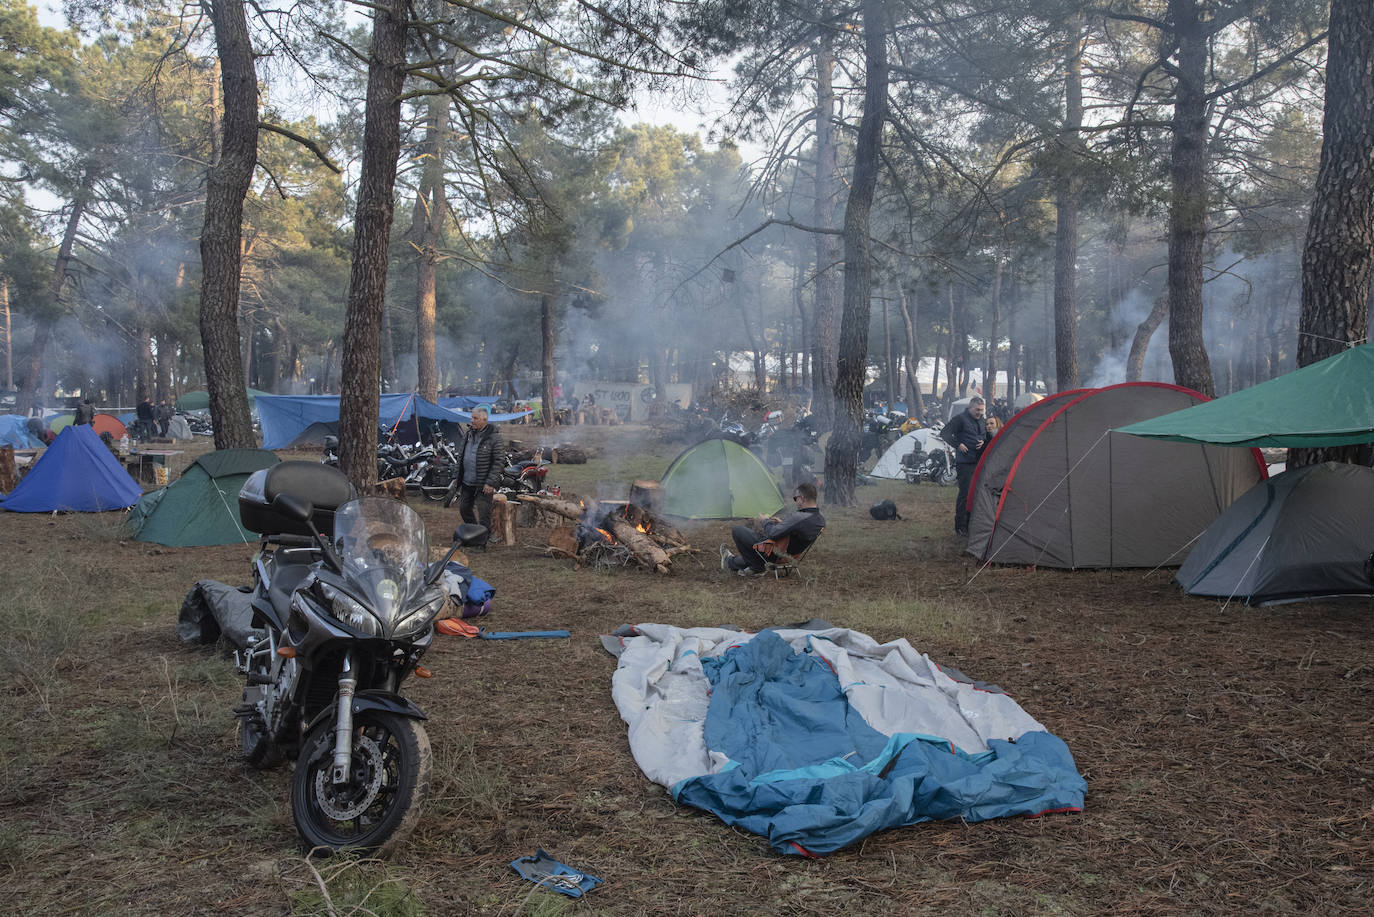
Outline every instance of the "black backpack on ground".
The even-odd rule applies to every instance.
[[[890,499],[886,499],[873,504],[870,508],[870,515],[877,520],[901,520],[895,502]]]

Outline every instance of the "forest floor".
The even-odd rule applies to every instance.
[[[499,641],[438,637],[425,661],[436,677],[408,682],[408,694],[428,713],[435,783],[416,831],[390,861],[308,861],[299,854],[289,808],[290,765],[259,772],[240,763],[233,715],[242,684],[224,647],[183,646],[173,626],[184,595],[199,578],[246,585],[254,546],[174,549],[127,540],[117,515],[0,515],[0,710],[0,878],[8,914],[834,914],[1368,914],[1374,887],[1374,628],[1370,602],[1297,604],[1259,609],[1183,596],[1167,571],[1072,572],[977,565],[951,533],[954,489],[889,483],[859,489],[859,508],[825,508],[827,531],[798,578],[745,580],[720,574],[716,554],[728,523],[689,526],[701,559],[681,558],[669,577],[628,569],[590,570],[545,555],[547,530],[519,529],[521,545],[472,555],[475,572],[498,587],[489,629],[569,629],[572,639]],[[615,663],[597,637],[629,622],[765,627],[818,616],[884,640],[905,638],[934,660],[1001,687],[1070,748],[1089,788],[1083,813],[891,829],[818,861],[776,854],[763,839],[681,806],[638,771],[609,691]],[[559,431],[601,451],[588,465],[553,467],[549,479],[582,496],[623,497],[632,478],[657,477],[678,450],[631,426]],[[522,881],[506,864],[539,848],[606,881],[577,903]],[[414,500],[436,543],[446,539],[457,513]],[[874,522],[865,508],[883,496],[896,499],[904,521]]]

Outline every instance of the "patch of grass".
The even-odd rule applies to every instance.
[[[290,884],[297,886],[290,894],[291,913],[299,917],[365,915],[380,917],[421,917],[428,913],[423,901],[413,892],[403,872],[377,860],[355,858],[341,855],[317,862],[310,858],[302,859],[300,868],[287,878]]]
[[[80,642],[81,626],[65,602],[56,601],[52,591],[50,564],[40,565],[38,577],[16,578],[8,584],[6,599],[0,606],[0,671],[0,681],[16,685],[43,710],[50,710],[53,692],[59,683],[59,671]]]
[[[480,820],[489,824],[501,821],[506,817],[513,797],[513,788],[509,777],[498,761],[484,759],[477,751],[475,740],[470,735],[458,735],[456,739],[433,745],[433,766],[430,795],[426,803],[426,810],[437,816],[458,816]]]

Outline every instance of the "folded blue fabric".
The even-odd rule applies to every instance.
[[[602,879],[574,869],[553,859],[541,848],[532,856],[522,857],[510,862],[510,866],[524,878],[564,895],[578,899],[604,881]]]

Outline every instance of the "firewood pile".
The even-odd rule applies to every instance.
[[[550,555],[573,557],[582,566],[619,567],[638,566],[664,574],[671,572],[674,557],[699,552],[686,541],[682,533],[661,517],[636,503],[625,501],[593,501],[589,503],[563,497],[520,495],[519,500],[567,520],[572,524],[554,528],[547,551]]]

